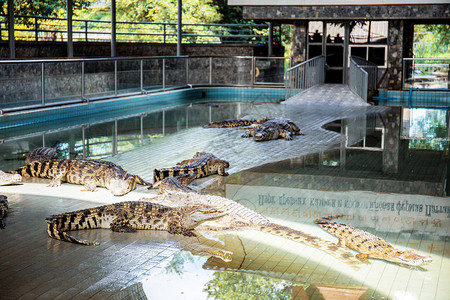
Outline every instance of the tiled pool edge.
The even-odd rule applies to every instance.
[[[284,88],[217,87],[200,87],[155,93],[146,95],[131,96],[85,103],[74,104],[13,113],[7,113],[0,116],[0,130],[5,129],[30,125],[36,125],[40,123],[59,121],[66,119],[76,118],[82,121],[88,121],[94,118],[98,120],[103,113],[107,119],[161,109],[179,105],[200,102],[229,101],[250,101],[275,102],[284,99]]]

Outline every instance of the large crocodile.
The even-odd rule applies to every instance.
[[[292,228],[274,223],[265,217],[246,207],[232,200],[223,197],[210,195],[203,195],[196,193],[189,193],[173,191],[166,191],[168,192],[148,200],[150,201],[183,207],[187,205],[205,205],[227,213],[227,214],[217,220],[205,222],[196,228],[200,231],[219,231],[223,232],[228,230],[251,229],[262,231],[308,245],[321,250],[358,269],[359,261],[355,259],[352,253],[333,243],[320,238]]]
[[[17,183],[22,181],[22,176],[18,174],[13,174],[4,172],[0,170],[0,186],[9,185]]]
[[[7,213],[9,207],[7,199],[7,197],[3,195],[0,195],[0,229],[4,229],[5,227],[4,221],[3,220]]]
[[[218,128],[237,127],[248,126],[256,124],[260,124],[264,123],[269,120],[272,120],[269,118],[264,118],[260,119],[228,119],[220,121],[212,122],[208,124],[203,126],[203,128]]]
[[[281,137],[286,140],[292,140],[292,135],[301,135],[299,127],[295,123],[290,120],[286,119],[274,119],[266,121],[262,124],[252,126],[244,128],[247,131],[241,137],[247,138],[252,137],[256,141],[260,141],[275,140]]]
[[[431,262],[432,258],[429,256],[422,256],[411,250],[400,250],[395,248],[384,240],[370,233],[345,224],[335,222],[331,221],[331,218],[322,218],[315,220],[315,223],[338,238],[337,246],[345,246],[360,252],[360,253],[355,256],[363,263],[369,263],[368,258],[374,258],[388,261],[400,264],[405,264],[411,266],[420,266]]]
[[[201,152],[197,152],[192,159],[184,160],[180,162],[174,167],[165,168],[159,169],[154,169],[153,180],[153,184],[157,183],[167,177],[174,177],[182,175],[190,175],[188,176],[181,176],[180,179],[182,179],[182,183],[186,185],[190,183],[193,179],[205,177],[214,174],[218,174],[222,176],[229,175],[224,169],[229,167],[229,163],[226,161],[218,158],[211,153]]]
[[[181,208],[169,207],[146,201],[129,201],[80,210],[51,216],[46,218],[47,226],[47,232],[50,237],[64,241],[80,244],[89,245],[97,245],[100,243],[79,239],[68,234],[67,231],[76,230],[102,228],[108,228],[116,232],[133,232],[137,230],[164,230],[174,234],[179,234],[187,236],[196,236],[194,228],[204,221],[219,218],[225,214],[221,211],[207,206],[191,205],[187,205]]]
[[[138,176],[129,174],[119,166],[111,162],[92,159],[52,159],[45,161],[35,161],[13,172],[21,175],[24,177],[38,177],[51,179],[49,186],[53,187],[58,186],[64,181],[65,182],[84,185],[88,191],[95,191],[97,186],[104,187],[110,190],[112,194],[118,196],[123,195],[135,189],[137,184],[151,186],[151,183],[146,182]]]

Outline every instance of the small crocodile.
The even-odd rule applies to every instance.
[[[182,183],[186,185],[190,183],[193,179],[205,177],[216,173],[222,176],[227,176],[225,169],[229,167],[229,163],[226,161],[218,158],[211,153],[201,152],[197,152],[192,159],[184,160],[180,162],[174,167],[158,169],[154,169],[153,180],[153,184],[157,183],[167,177],[175,177],[181,175],[189,174],[189,176],[183,176]]]
[[[221,128],[236,127],[249,126],[255,124],[261,124],[269,120],[271,120],[271,118],[263,118],[261,119],[228,119],[221,121],[212,122],[208,124],[203,126],[203,128]]]
[[[0,195],[0,229],[4,229],[5,227],[4,221],[3,220],[7,213],[9,207],[7,199],[7,197],[3,195]]]
[[[179,234],[187,236],[196,236],[194,228],[204,221],[219,218],[225,214],[213,208],[205,206],[190,205],[180,208],[169,207],[146,201],[130,201],[112,204],[65,213],[51,216],[46,218],[47,226],[47,232],[50,237],[60,240],[85,245],[97,245],[100,243],[80,239],[69,235],[66,231],[87,229],[108,228],[116,232],[134,232],[137,230],[164,230],[174,234]]]
[[[286,140],[292,140],[292,135],[301,135],[299,127],[295,123],[290,120],[286,119],[274,119],[264,122],[263,124],[255,125],[248,127],[242,129],[248,129],[241,137],[247,138],[252,137],[256,141],[260,141],[275,140],[281,137]]]
[[[32,162],[39,161],[46,161],[48,160],[57,158],[58,152],[58,150],[54,148],[44,147],[38,147],[26,155],[25,163],[28,164]]]
[[[146,182],[138,176],[129,174],[119,166],[111,162],[92,159],[53,159],[45,161],[36,161],[31,163],[12,172],[22,175],[24,177],[38,177],[51,179],[49,186],[53,187],[58,186],[64,181],[65,182],[84,185],[87,191],[95,191],[97,186],[104,187],[110,190],[113,195],[120,196],[125,194],[135,189],[137,184],[151,186],[151,183]]]
[[[4,172],[0,170],[0,186],[10,185],[16,183],[21,182],[22,180],[22,176],[18,174],[13,174]]]
[[[339,240],[337,244],[339,246],[345,246],[360,252],[360,253],[355,256],[363,263],[369,263],[368,258],[372,258],[384,260],[400,264],[405,264],[411,266],[420,266],[431,262],[432,258],[429,256],[421,256],[411,250],[400,250],[395,248],[384,240],[370,233],[345,224],[334,222],[329,217],[315,220],[314,222],[330,233],[336,236]]]
[[[162,194],[151,200],[160,203],[167,203],[176,206],[197,205],[201,206],[204,205],[215,208],[220,211],[226,212],[226,215],[216,220],[205,222],[197,227],[197,231],[221,231],[245,229],[253,229],[289,239],[321,250],[339,259],[357,269],[360,262],[355,259],[353,254],[331,242],[324,240],[320,238],[292,228],[274,223],[262,215],[232,200],[223,197],[210,195],[203,195],[196,193],[189,193],[173,191]]]

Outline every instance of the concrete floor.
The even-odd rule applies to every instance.
[[[184,239],[164,232],[146,231],[131,234],[115,233],[105,230],[76,231],[75,236],[101,242],[99,246],[82,246],[51,239],[47,236],[44,219],[49,215],[121,201],[156,195],[156,191],[151,191],[141,188],[123,197],[114,197],[105,188],[93,193],[81,191],[81,186],[64,184],[57,188],[47,188],[45,180],[30,180],[21,185],[0,187],[0,193],[8,196],[10,210],[6,220],[7,228],[0,231],[0,270],[3,278],[0,282],[0,299],[206,299],[202,278],[215,276],[212,270],[242,271],[287,283],[301,295],[299,291],[313,285],[331,286],[348,292],[353,287],[363,288],[364,299],[445,299],[450,293],[450,266],[448,240],[449,222],[444,219],[440,221],[439,236],[430,238],[388,232],[381,237],[404,246],[415,242],[421,254],[433,253],[434,261],[427,271],[417,271],[376,260],[356,271],[317,250],[256,232],[226,235],[206,240],[202,238]],[[196,151],[208,151],[223,159],[229,160],[231,165],[229,172],[233,173],[265,163],[295,157],[336,147],[342,142],[343,136],[320,128],[326,123],[336,119],[365,115],[367,110],[382,111],[382,108],[369,108],[363,104],[345,87],[338,85],[326,85],[309,91],[279,105],[256,105],[253,116],[258,117],[269,115],[289,118],[299,124],[305,136],[295,136],[293,141],[276,140],[270,143],[257,143],[240,137],[236,129],[214,129],[190,128],[165,137],[161,142],[143,147],[109,158],[129,171],[150,180],[153,169],[172,165],[176,162],[191,157]],[[233,261],[227,264],[217,259],[191,255],[178,265],[180,251],[185,250],[196,253],[192,245],[203,243],[233,252]],[[269,209],[267,214],[276,221],[333,240],[326,233],[311,224],[311,219],[299,219],[285,212],[272,214]],[[317,287],[316,292],[308,292],[310,299],[323,299]],[[186,267],[181,274],[168,272],[179,265]],[[241,199],[243,205],[253,205],[235,192],[237,201]],[[217,176],[202,182],[202,186],[212,183]],[[449,203],[447,198],[437,198],[430,198]],[[300,190],[292,190],[295,195]]]

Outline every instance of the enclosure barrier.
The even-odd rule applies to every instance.
[[[430,89],[410,88],[408,95],[408,108],[444,108],[448,109],[450,106],[450,89]]]
[[[450,58],[403,58],[403,90],[408,90],[412,88],[433,89],[449,88],[449,76]]]
[[[292,97],[301,92],[316,85],[324,83],[325,79],[325,56],[317,56],[290,68],[286,71],[285,90],[285,99]]]
[[[269,24],[191,24],[187,23],[182,25],[183,37],[182,43],[239,43],[266,44],[269,38]],[[15,39],[19,41],[54,41],[67,42],[67,19],[62,18],[16,15],[15,20]],[[132,22],[116,21],[116,41],[122,42],[165,43],[177,43],[177,23],[141,22]],[[73,41],[86,42],[109,42],[111,38],[111,21],[72,19],[72,26],[73,30],[72,35]],[[7,17],[0,14],[0,40],[8,40]],[[273,26],[273,39],[280,40],[281,26]]]
[[[172,89],[206,85],[213,86],[250,86],[261,85],[279,87],[284,87],[284,67],[286,58],[282,57],[186,57],[162,57],[74,59],[34,60],[18,60],[0,61],[0,113],[18,110],[90,101],[131,95],[152,93]]]
[[[367,97],[369,85],[369,76],[368,72],[364,70],[364,68],[357,63],[353,55],[350,59],[349,78],[349,82],[348,86],[355,94],[359,96],[365,101],[367,101]]]

